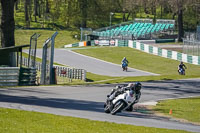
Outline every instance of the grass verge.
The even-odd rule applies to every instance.
[[[17,47],[19,45],[30,44],[30,37],[35,33],[41,34],[41,35],[38,39],[37,48],[42,48],[45,41],[53,35],[56,31],[48,30],[15,30],[15,43]],[[74,31],[60,30],[62,31],[58,31],[58,34],[55,40],[55,48],[60,48],[67,44],[76,43],[74,42],[79,42],[79,40],[77,40],[72,37],[72,32]]]
[[[106,122],[94,121],[86,119],[77,118],[61,116],[49,114],[35,112],[23,111],[19,110],[9,109],[0,108],[0,132],[5,133],[25,133],[29,132],[34,133],[83,133],[92,133],[96,132],[101,133],[109,132],[110,133],[117,133],[115,132],[122,133],[130,132],[139,133],[187,133],[189,132],[178,130],[172,130],[156,128],[152,128],[139,126],[135,126],[122,124],[118,124]]]
[[[186,120],[192,122],[200,124],[200,97],[195,97],[193,98],[174,99],[172,100],[161,101],[154,107],[153,108],[154,111],[159,112],[165,115],[170,116],[177,118]],[[169,113],[169,112],[171,108],[172,112],[171,116]]]
[[[121,79],[118,78],[116,82],[115,80],[116,78],[111,77],[112,81],[110,82],[104,82],[107,83],[121,82],[136,81],[140,81],[161,80],[170,80],[175,79],[194,78],[198,78],[200,74],[200,66],[186,63],[186,65],[188,68],[186,71],[186,76],[182,76],[178,75],[177,68],[177,67],[180,62],[175,60],[165,58],[154,55],[153,55],[130,48],[124,47],[98,47],[100,48],[90,49],[78,49],[74,50],[74,51],[85,55],[94,57],[103,60],[117,64],[120,64],[123,57],[126,57],[130,63],[129,62],[129,67],[130,67],[154,73],[161,74],[158,76],[150,76],[130,77],[121,77]]]

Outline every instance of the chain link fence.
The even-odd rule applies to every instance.
[[[197,32],[186,32],[184,36],[183,43],[183,53],[191,55],[200,56],[200,37],[199,39],[200,30],[199,32],[197,27]]]
[[[33,67],[34,69],[35,65],[36,57],[37,44],[37,40],[39,37],[41,35],[36,33],[32,35],[30,39],[30,43],[29,54],[28,63],[28,67]]]

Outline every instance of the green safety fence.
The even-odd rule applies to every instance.
[[[172,51],[168,50],[167,51],[167,56],[168,58],[172,58]]]
[[[144,44],[141,43],[140,48],[143,52],[144,50]]]
[[[152,55],[153,51],[153,46],[149,46],[149,53],[151,53]]]
[[[177,60],[181,61],[182,59],[182,53],[177,53]]]
[[[78,47],[79,45],[79,43],[74,43],[76,44],[72,44],[72,47]]]
[[[161,56],[162,56],[162,49],[160,48],[158,48],[158,55]]]
[[[136,48],[136,42],[134,40],[133,44],[133,48]]]
[[[187,55],[187,62],[189,63],[193,63],[193,60],[191,55]]]

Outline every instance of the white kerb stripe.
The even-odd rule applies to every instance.
[[[64,46],[65,48],[72,47],[72,44],[69,44]]]
[[[158,55],[158,47],[153,47],[153,54]]]
[[[198,65],[198,56],[192,56],[192,57],[193,62],[191,63]]]
[[[130,40],[128,42],[128,47],[133,48],[133,42],[134,41]]]
[[[177,52],[176,51],[172,51],[172,59],[177,60]]]
[[[167,59],[167,50],[166,49],[162,49],[162,57],[166,57]]]
[[[139,49],[140,51],[140,42],[137,41],[136,44],[136,49]]]
[[[79,47],[84,46],[84,42],[79,42]]]
[[[118,40],[115,40],[115,46],[118,46]]]
[[[144,45],[144,51],[148,53],[149,53],[149,45],[145,44]]]
[[[182,60],[183,62],[187,62],[187,54],[183,54],[182,52]]]

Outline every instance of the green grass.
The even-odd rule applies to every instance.
[[[187,133],[189,132],[178,130],[173,130],[154,128],[138,126],[127,125],[123,124],[118,124],[106,122],[94,121],[86,119],[77,118],[61,116],[49,114],[33,112],[10,109],[8,109],[0,108],[0,132],[3,133],[98,133],[128,133],[132,132],[137,133]]]
[[[177,118],[184,119],[193,122],[200,123],[200,97],[194,97],[196,98],[191,98],[177,99],[171,100],[161,101],[154,107],[153,108],[154,110],[162,113],[166,115],[169,115],[169,110],[172,109],[172,115],[170,116]]]
[[[91,49],[83,49],[73,50],[76,52],[90,56],[104,60],[110,62],[118,64],[121,64],[122,57],[126,57],[130,63],[129,62],[129,67],[130,67],[150,72],[160,74],[160,76],[153,76],[155,79],[159,80],[159,77],[162,79],[166,77],[166,79],[179,79],[183,77],[184,78],[194,78],[199,77],[200,73],[200,66],[196,65],[189,64],[185,63],[188,68],[186,71],[186,76],[179,76],[177,72],[177,67],[180,62],[174,60],[161,57],[154,55],[153,55],[130,48],[124,47],[99,47],[101,48]]]
[[[148,71],[156,73],[160,73],[162,75],[156,76],[149,76],[129,77],[113,77],[101,75],[97,75],[92,73],[87,73],[87,80],[88,82],[83,84],[103,84],[120,83],[124,82],[141,81],[165,80],[172,80],[190,78],[195,78],[199,77],[199,72],[200,66],[192,65],[190,64],[186,64],[189,69],[187,69],[187,75],[185,76],[178,75],[177,70],[177,66],[179,63],[179,61],[172,60],[157,56],[148,54],[131,48],[123,47],[92,47],[84,48],[86,47],[82,47],[78,48],[70,48],[70,50],[72,50],[76,52],[104,60],[118,64],[120,64],[121,60],[124,56],[126,56],[130,62],[129,66],[142,70]]]
[[[115,77],[100,75],[95,74],[91,73],[87,73],[87,82],[76,82],[77,85],[78,84],[103,84],[120,83],[124,82],[141,81],[163,80],[183,79],[188,78],[198,78],[200,74],[200,66],[190,64],[186,64],[188,68],[186,71],[186,76],[184,76],[178,75],[177,71],[177,67],[179,63],[179,61],[172,60],[157,56],[148,54],[131,48],[123,47],[88,47],[88,49],[84,48],[86,47],[83,47],[79,48],[71,48],[76,50],[73,51],[83,54],[87,55],[104,60],[118,64],[120,64],[123,57],[126,56],[129,61],[130,62],[129,67],[131,67],[142,70],[155,73],[160,74],[160,76],[150,76],[128,77]],[[68,83],[68,82],[65,84],[75,84],[75,83]],[[42,60],[36,59],[40,62]]]
[[[104,81],[112,79],[117,79],[120,77],[113,77],[109,76],[99,75],[88,72],[87,73],[87,82],[97,82]]]
[[[38,44],[37,42],[38,48],[42,48],[43,45],[45,41],[53,35],[56,31],[48,30],[15,30],[15,45],[17,46],[19,45],[30,44],[30,37],[35,33],[41,34],[41,35],[38,39]],[[62,31],[58,31],[58,34],[55,39],[55,48],[60,48],[67,44],[76,43],[74,42],[79,42],[79,40],[77,40],[72,37],[72,32],[74,31],[60,30]]]

